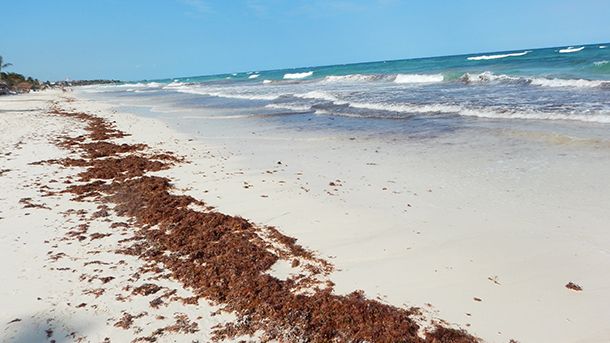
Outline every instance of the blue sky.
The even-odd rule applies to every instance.
[[[190,76],[229,72],[384,60],[602,42],[610,41],[610,0],[514,0],[510,1],[474,0],[451,1],[425,0],[402,1],[398,0],[218,0],[13,0],[2,3],[0,26],[0,54],[15,66],[10,69],[45,80],[99,78],[132,80]]]

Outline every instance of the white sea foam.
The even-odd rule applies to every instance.
[[[483,118],[500,119],[515,119],[538,120],[562,120],[577,121],[601,123],[607,124],[610,123],[610,115],[606,114],[573,114],[551,113],[536,112],[504,111],[497,111],[481,109],[464,109],[459,114],[463,116],[470,116]]]
[[[112,86],[114,85],[109,85],[109,87],[126,88],[140,87],[144,87],[147,85],[143,83],[125,83],[127,84],[123,84]]]
[[[398,112],[409,113],[447,113],[445,114],[453,113],[457,113],[462,110],[461,106],[445,104],[398,104],[376,103],[359,103],[350,103],[349,107],[364,109]]]
[[[605,45],[600,45],[599,47],[600,49],[604,49],[608,47]]]
[[[444,80],[444,76],[441,74],[397,74],[394,79],[395,84],[396,83],[432,83],[441,82]]]
[[[586,88],[590,88],[604,86],[610,83],[610,82],[598,80],[572,79],[559,79],[535,78],[530,80],[531,85],[546,87],[567,87]]]
[[[311,110],[312,109],[308,106],[301,105],[287,104],[268,104],[264,107],[274,109],[282,109],[296,111],[302,112]]]
[[[547,78],[527,78],[512,76],[501,74],[494,74],[488,71],[478,74],[473,74],[465,73],[459,80],[466,83],[504,82],[521,82],[536,86],[545,87],[564,87],[585,88],[589,88],[610,86],[610,82],[601,80],[571,79],[561,79],[555,78],[551,79]]]
[[[175,80],[174,81],[164,86],[163,89],[170,89],[179,88],[184,86],[188,84],[184,83]]]
[[[312,76],[313,75],[313,71],[307,71],[309,72],[295,73],[287,73],[282,77],[285,79],[301,79]]]
[[[355,74],[350,74],[348,75],[331,75],[324,78],[324,82],[361,82],[372,81],[377,80],[382,78],[382,76],[378,75]]]
[[[460,81],[467,83],[478,83],[496,81],[516,81],[523,80],[520,78],[502,74],[497,75],[491,72],[487,71],[482,73],[477,74],[473,74],[467,73],[460,77]]]
[[[485,55],[468,57],[467,60],[476,61],[483,60],[487,60],[500,59],[510,57],[515,57],[522,56],[526,55],[532,51],[522,51],[524,52],[514,53],[503,54],[491,55]]]
[[[609,61],[607,60],[603,60],[601,61],[597,61],[593,63],[596,66],[601,66],[609,63]]]
[[[205,95],[219,97],[236,99],[251,100],[274,100],[280,97],[276,95],[262,94],[252,94],[246,93],[228,92],[216,91],[195,87],[187,86],[183,86],[175,89],[177,92],[193,94]]]
[[[218,115],[198,116],[183,116],[180,118],[185,119],[204,119],[208,120],[213,119],[237,119],[250,118],[255,116],[256,115],[248,114],[245,114],[241,115]]]
[[[268,84],[274,82],[271,80],[265,79],[267,80],[263,80],[263,84]]]
[[[581,51],[586,47],[583,46],[578,48],[570,47],[562,49],[559,50],[559,53],[573,53]]]
[[[259,77],[261,75],[259,74],[253,74],[249,76],[248,79],[255,79]]]
[[[311,92],[303,93],[299,93],[292,95],[295,97],[307,99],[316,99],[328,101],[337,102],[338,98],[333,95],[326,92],[320,91],[309,91]]]
[[[582,114],[550,113],[534,111],[524,112],[526,111],[509,110],[500,108],[496,109],[483,108],[479,109],[473,108],[468,108],[456,105],[440,104],[424,104],[420,105],[412,104],[391,104],[369,103],[352,103],[349,107],[377,110],[408,113],[427,114],[454,114],[463,116],[467,116],[496,119],[518,119],[541,120],[565,120],[589,122],[604,123],[610,123],[610,114]],[[350,114],[349,116],[360,116],[358,115]]]

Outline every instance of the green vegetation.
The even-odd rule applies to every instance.
[[[4,63],[3,58],[4,57],[0,56],[0,71],[1,73],[2,69],[7,67],[12,66],[12,63]]]
[[[17,93],[21,93],[28,92],[32,90],[38,90],[46,87],[49,85],[48,82],[43,85],[39,80],[16,73],[8,73],[1,71],[4,69],[13,65],[10,63],[5,63],[3,58],[4,57],[0,56],[0,95],[6,94]]]
[[[82,80],[51,82],[48,81],[44,82],[13,72],[9,73],[1,71],[6,68],[12,66],[12,63],[5,63],[3,57],[0,55],[0,95],[24,93],[54,87],[68,87],[89,85],[102,84],[118,84],[122,82],[118,80]]]

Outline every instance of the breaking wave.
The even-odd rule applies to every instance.
[[[174,87],[174,90],[178,92],[183,93],[202,95],[235,99],[250,100],[269,100],[267,101],[275,100],[280,97],[276,95],[258,94],[243,93],[231,92],[225,92],[205,89],[197,87],[187,86]]]
[[[586,47],[583,46],[578,48],[570,47],[562,49],[559,50],[559,53],[573,53],[581,51]]]
[[[444,81],[444,76],[441,74],[350,74],[348,75],[331,75],[326,77],[321,81],[326,83],[353,82],[364,82],[387,81],[398,83],[431,83]]]
[[[248,76],[248,79],[255,79],[259,77],[261,75],[259,74],[252,74]]]
[[[301,105],[289,104],[268,104],[264,106],[267,108],[276,109],[289,110],[301,112],[311,111],[312,110],[310,106]]]
[[[465,83],[480,83],[498,81],[511,81],[509,82],[526,81],[523,79],[518,77],[501,74],[499,75],[494,74],[491,72],[487,71],[482,73],[477,74],[473,74],[467,73],[458,79]]]
[[[532,51],[522,51],[524,52],[514,53],[503,54],[491,55],[485,55],[468,57],[467,60],[473,61],[486,60],[503,59],[501,58],[514,57],[522,56],[526,55]]]
[[[458,105],[436,103],[426,104],[399,104],[358,102],[346,104],[337,104],[324,106],[316,105],[309,107],[300,105],[284,104],[270,104],[265,107],[301,111],[313,111],[318,114],[330,114],[340,116],[366,118],[407,119],[414,115],[452,115],[470,117],[476,117],[492,119],[550,120],[576,121],[600,123],[606,124],[610,123],[610,113],[595,113],[591,114],[546,112],[529,109],[512,109],[504,107],[470,107]],[[350,111],[349,108],[366,111]],[[400,113],[400,115],[394,115],[390,113]],[[371,113],[371,111],[378,111],[378,113]]]
[[[394,83],[431,83],[440,82],[444,81],[444,76],[441,74],[397,74],[394,79]]]
[[[347,75],[336,75],[326,76],[323,81],[326,82],[363,82],[380,80],[385,78],[385,75],[369,74],[351,74]]]
[[[284,74],[283,79],[289,79],[287,80],[297,79],[301,79],[309,77],[313,75],[313,71],[307,71],[309,72],[295,73],[288,73]]]
[[[606,81],[596,80],[574,79],[556,79],[535,78],[530,80],[531,85],[546,87],[567,87],[584,88],[605,87],[610,85],[610,82]]]
[[[475,109],[464,109],[459,114],[463,116],[467,116],[494,119],[513,119],[536,120],[552,120],[575,121],[590,122],[607,124],[610,123],[610,115],[604,114],[572,114],[554,113],[536,112],[508,111],[493,111],[482,109],[481,110]]]
[[[508,82],[529,84],[530,85],[544,87],[562,87],[585,88],[603,87],[604,88],[610,86],[610,81],[597,80],[575,79],[543,78],[529,78],[513,76],[501,74],[494,74],[488,71],[478,74],[471,74],[467,73],[462,76],[459,80],[467,84],[472,83],[501,82]]]
[[[320,91],[310,91],[310,92],[299,94],[293,94],[294,97],[306,99],[316,99],[328,101],[337,102],[339,99],[333,95],[326,92]]]

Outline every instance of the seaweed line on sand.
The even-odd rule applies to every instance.
[[[135,236],[132,245],[119,252],[137,256],[148,262],[161,264],[171,272],[172,277],[193,290],[196,296],[222,306],[223,310],[235,314],[237,319],[233,322],[215,327],[213,332],[215,340],[257,334],[262,341],[276,340],[282,342],[478,342],[479,340],[462,330],[450,328],[441,323],[421,334],[416,318],[420,313],[419,308],[400,308],[369,299],[359,290],[345,296],[334,294],[332,282],[323,280],[334,269],[331,264],[296,243],[296,239],[284,235],[273,227],[259,227],[242,218],[213,211],[197,211],[188,205],[205,205],[202,201],[186,195],[173,195],[171,179],[146,174],[150,172],[168,169],[175,164],[187,162],[171,153],[152,154],[145,144],[119,144],[112,141],[127,135],[105,119],[81,112],[62,110],[57,103],[51,107],[50,114],[67,117],[83,123],[88,134],[75,137],[59,137],[55,144],[81,157],[38,162],[59,164],[67,168],[74,167],[85,168],[78,176],[78,182],[69,184],[63,192],[72,195],[74,201],[88,201],[111,205],[118,215],[130,217],[134,222]],[[269,274],[270,269],[278,260],[285,260],[300,268],[300,274],[281,280]]]

